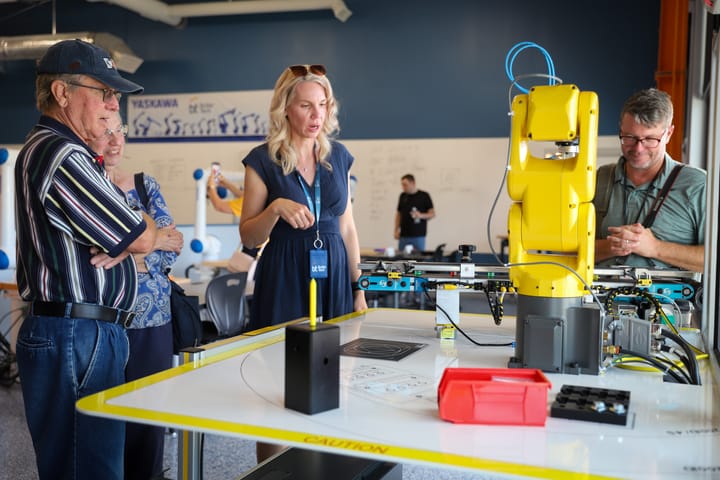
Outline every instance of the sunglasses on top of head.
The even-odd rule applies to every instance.
[[[324,65],[316,64],[312,65],[294,65],[287,67],[296,77],[305,76],[311,73],[316,75],[323,76],[326,74],[326,69]]]

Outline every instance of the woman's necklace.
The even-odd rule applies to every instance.
[[[313,162],[306,165],[299,165],[298,163],[298,170],[299,170],[303,173],[307,173],[311,168],[313,163],[315,163],[314,160]]]
[[[317,154],[316,149],[316,145],[313,149],[312,154],[312,159],[310,164],[305,166],[301,166],[299,161],[296,168],[303,173],[307,173],[310,169],[312,165],[317,163]]]

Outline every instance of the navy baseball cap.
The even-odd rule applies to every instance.
[[[82,74],[92,77],[113,89],[123,93],[139,93],[143,92],[143,87],[120,76],[111,55],[101,47],[81,40],[80,39],[60,41],[49,48],[40,60],[36,70],[38,74]]]

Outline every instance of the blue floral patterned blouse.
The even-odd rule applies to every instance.
[[[135,309],[136,315],[130,328],[142,328],[159,326],[169,323],[171,319],[170,304],[170,297],[171,287],[166,273],[176,261],[178,255],[174,252],[155,250],[148,254],[144,259],[148,273],[138,273],[138,286],[137,301]],[[148,197],[148,209],[143,206],[138,193],[134,188],[127,192],[126,197],[130,206],[139,208],[146,212],[156,223],[158,229],[169,226],[174,222],[155,177],[144,174],[144,182]]]

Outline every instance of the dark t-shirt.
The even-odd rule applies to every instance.
[[[397,209],[401,216],[400,227],[400,237],[424,237],[427,233],[427,219],[422,219],[414,220],[410,214],[414,206],[420,213],[425,213],[434,207],[430,196],[426,191],[419,190],[413,194],[401,193],[399,199]]]

